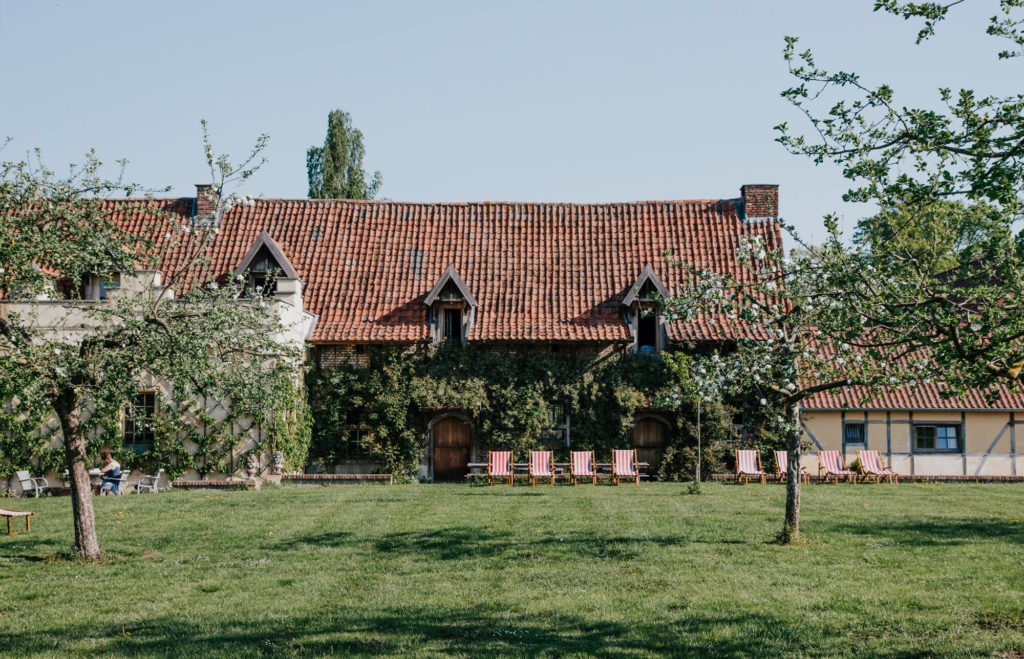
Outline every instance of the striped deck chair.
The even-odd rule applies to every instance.
[[[531,486],[534,485],[537,478],[549,478],[553,486],[555,477],[553,462],[553,451],[530,451],[529,474],[529,482]]]
[[[788,450],[774,450],[776,465],[776,471],[775,475],[778,479],[780,483],[788,481]],[[801,466],[800,471],[801,480],[805,483],[809,483],[809,475],[804,467]]]
[[[570,477],[572,485],[576,486],[578,478],[585,477],[591,477],[595,486],[597,483],[597,475],[595,465],[596,463],[594,451],[573,451],[571,454]]]
[[[488,459],[488,485],[494,485],[493,479],[500,479],[496,481],[502,483],[506,483],[511,486],[514,482],[514,464],[511,451],[490,451]]]
[[[766,483],[767,474],[761,468],[759,451],[755,450],[736,450],[736,472],[735,479],[737,483],[742,481],[747,485],[751,476],[759,478],[762,484]]]
[[[857,473],[847,469],[842,456],[839,451],[818,451],[819,465],[819,478],[824,474],[823,478],[826,483],[830,477],[834,478],[835,482],[839,482],[840,477],[844,477],[855,484]]]
[[[635,448],[627,450],[613,450],[612,465],[612,479],[614,484],[618,485],[622,479],[633,480],[639,486],[639,473]]]
[[[888,478],[890,484],[894,482],[898,483],[898,474],[890,469],[883,463],[877,450],[858,450],[858,468],[863,481],[866,482],[873,477],[877,483],[881,483],[882,478]]]

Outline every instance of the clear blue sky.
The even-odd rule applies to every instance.
[[[783,121],[807,127],[778,94],[790,82],[781,55],[784,34],[799,36],[824,67],[857,70],[869,84],[892,83],[902,103],[933,103],[938,86],[972,87],[986,93],[1004,93],[1020,86],[1021,64],[996,62],[998,44],[981,33],[996,3],[982,0],[965,3],[932,41],[914,47],[917,25],[871,11],[872,0],[823,0],[683,2],[526,1],[228,2],[0,1],[0,135],[15,138],[2,157],[9,160],[39,146],[51,167],[78,160],[92,146],[106,162],[128,157],[130,179],[151,187],[173,186],[175,195],[192,196],[194,183],[206,181],[199,120],[208,119],[217,149],[241,156],[261,131],[270,134],[269,163],[243,191],[270,197],[304,197],[306,192],[305,150],[323,141],[328,110],[340,107],[350,112],[366,139],[368,169],[383,170],[383,197],[414,201],[604,201],[734,197],[743,183],[780,183],[782,214],[805,234],[821,236],[821,215],[839,210],[849,227],[863,211],[840,202],[846,184],[834,166],[816,167],[775,144],[772,126]]]

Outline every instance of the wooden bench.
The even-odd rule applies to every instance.
[[[11,519],[14,517],[24,517],[26,521],[26,531],[30,531],[30,517],[35,513],[29,512],[0,509],[0,517],[7,517],[7,525],[8,535],[23,533],[21,532],[12,532]]]

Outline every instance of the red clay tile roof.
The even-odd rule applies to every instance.
[[[862,403],[863,391],[857,387],[842,389],[819,393],[804,401],[803,407],[810,410],[853,409],[880,410],[1024,410],[1024,393],[1011,394],[1006,387],[999,386],[999,397],[995,404],[989,406],[980,390],[970,390],[964,397],[942,398],[940,387],[934,384],[923,384],[916,387],[908,387],[888,389],[877,395],[867,403]]]
[[[236,267],[262,231],[266,230],[304,281],[304,308],[320,316],[312,342],[408,342],[428,340],[427,309],[422,301],[448,266],[453,264],[478,301],[476,322],[467,339],[473,341],[630,341],[620,303],[646,263],[650,263],[671,294],[678,293],[688,276],[665,256],[715,271],[741,273],[734,257],[741,236],[762,236],[771,250],[782,246],[777,221],[744,222],[738,214],[736,200],[653,201],[601,204],[491,202],[434,204],[379,201],[266,199],[227,212],[211,251],[213,273],[228,273]],[[193,204],[192,198],[140,201],[128,207],[160,206],[187,225]],[[675,339],[719,339],[719,326],[700,322],[670,328]],[[119,218],[132,231],[152,222],[128,211]],[[173,267],[180,256],[170,250],[165,267]]]
[[[803,407],[810,410],[834,410],[843,409],[878,410],[1024,410],[1024,393],[1011,393],[1008,387],[1000,384],[996,389],[998,396],[994,404],[989,406],[981,389],[970,389],[962,396],[943,398],[942,393],[945,388],[933,382],[908,386],[878,389],[873,397],[864,402],[865,389],[861,387],[846,387],[818,393],[803,401]],[[913,354],[913,359],[930,359],[926,350]],[[912,357],[904,356],[897,360],[908,364]]]

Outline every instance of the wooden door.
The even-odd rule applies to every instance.
[[[632,433],[632,447],[636,449],[638,462],[650,464],[646,469],[646,473],[652,476],[656,474],[660,466],[662,456],[667,440],[667,425],[653,418],[644,418],[635,422]]]
[[[433,442],[434,481],[463,481],[468,471],[467,465],[470,457],[470,429],[467,423],[457,418],[448,417],[434,424],[432,428]]]

